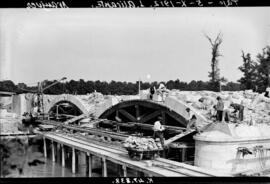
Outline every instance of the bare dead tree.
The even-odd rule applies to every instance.
[[[221,89],[221,83],[220,85],[221,79],[220,74],[220,70],[218,66],[218,57],[222,56],[219,51],[219,47],[221,44],[223,40],[222,41],[222,36],[221,31],[217,36],[215,40],[214,41],[206,34],[204,34],[205,36],[209,41],[212,47],[212,52],[211,67],[211,71],[210,71],[208,76],[210,77],[210,84],[214,91],[215,90],[220,91]]]

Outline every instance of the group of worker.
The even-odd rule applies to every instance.
[[[242,104],[234,103],[230,101],[228,101],[224,102],[221,97],[218,96],[216,99],[217,101],[215,105],[213,107],[212,112],[211,110],[212,117],[215,121],[220,122],[230,122],[230,117],[232,112],[233,114],[238,113],[238,117],[236,117],[236,120],[239,121],[243,121],[244,119],[244,107]],[[197,118],[195,114],[189,109],[191,108],[186,108],[186,111],[188,115],[188,118],[187,131],[189,131],[193,128],[199,133],[201,133],[201,129],[198,127]],[[204,103],[208,99],[206,98],[201,98],[200,97],[199,102]],[[231,111],[231,109],[232,108],[235,110]],[[207,107],[203,106],[203,109]]]
[[[238,113],[238,117],[235,118],[239,121],[243,121],[244,119],[244,107],[243,105],[238,103],[234,103],[230,101],[227,101],[225,104],[221,97],[218,96],[217,99],[217,104],[212,107],[216,110],[216,114],[213,114],[213,117],[216,118],[217,121],[222,122],[227,121],[225,122],[230,122],[230,119],[231,113],[236,114],[234,113]],[[232,111],[229,109],[231,108],[235,109]]]
[[[168,93],[169,92],[165,85],[162,83],[160,83],[159,86],[158,90],[157,88],[156,90],[155,86],[151,86],[149,90],[150,90],[150,94],[149,96],[150,100],[154,100],[153,99],[154,94],[160,95],[163,102],[165,98],[165,97]]]

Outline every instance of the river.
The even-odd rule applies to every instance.
[[[1,159],[1,177],[15,178],[22,177],[84,177],[88,177],[88,171],[85,160],[85,154],[77,155],[77,161],[76,174],[71,173],[71,153],[66,160],[66,166],[62,168],[61,163],[60,152],[57,154],[55,163],[51,161],[51,152],[50,148],[47,148],[48,158],[44,158],[43,151],[43,141],[41,136],[37,136],[33,138],[21,138],[5,139],[1,138],[1,150],[0,150],[2,154]],[[93,157],[92,174],[93,177],[102,177],[101,161],[97,157]],[[116,177],[120,175],[117,169],[117,165],[108,161],[108,177]],[[142,173],[138,173],[129,169],[128,170],[128,176],[135,176]]]

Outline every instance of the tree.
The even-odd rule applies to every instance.
[[[243,74],[244,76],[239,79],[238,81],[244,88],[245,89],[253,89],[255,88],[256,72],[257,72],[256,70],[257,66],[255,62],[251,59],[251,57],[249,53],[245,54],[243,50],[242,53],[243,65],[238,68]]]
[[[210,71],[208,76],[210,77],[210,88],[215,91],[220,91],[221,86],[220,82],[220,70],[218,67],[218,57],[222,56],[219,52],[219,47],[223,40],[222,41],[222,36],[220,32],[214,41],[209,37],[209,36],[205,34],[205,36],[209,41],[212,47],[212,52],[211,67],[211,71]]]
[[[18,90],[17,86],[10,80],[6,80],[4,81],[0,81],[0,91],[15,92],[19,91]]]
[[[268,87],[270,87],[270,46],[268,46],[263,49],[263,53],[257,55],[258,63],[259,63],[257,69],[256,84],[258,85],[258,89],[261,93],[263,91]]]

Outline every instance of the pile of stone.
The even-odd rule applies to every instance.
[[[101,93],[95,92],[93,93],[91,93],[86,95],[82,95],[80,98],[84,101],[89,104],[93,104],[102,103],[104,101],[104,97]]]
[[[249,90],[233,92],[229,91],[224,91],[219,93],[210,91],[187,91],[171,90],[169,96],[174,96],[178,99],[193,107],[209,120],[213,112],[213,107],[217,102],[216,98],[219,96],[223,99],[224,105],[229,107],[230,103],[236,103],[241,104],[245,107],[244,110],[244,118],[243,122],[250,124],[259,123],[265,123],[270,124],[270,98],[264,97],[264,95],[262,94],[255,93]],[[198,101],[202,98],[204,98],[204,102],[202,103]],[[234,110],[233,108],[229,108],[230,112]]]
[[[15,134],[22,133],[22,132],[18,130],[18,126],[19,127],[21,123],[20,124],[20,120],[16,119],[0,119],[0,134]]]

